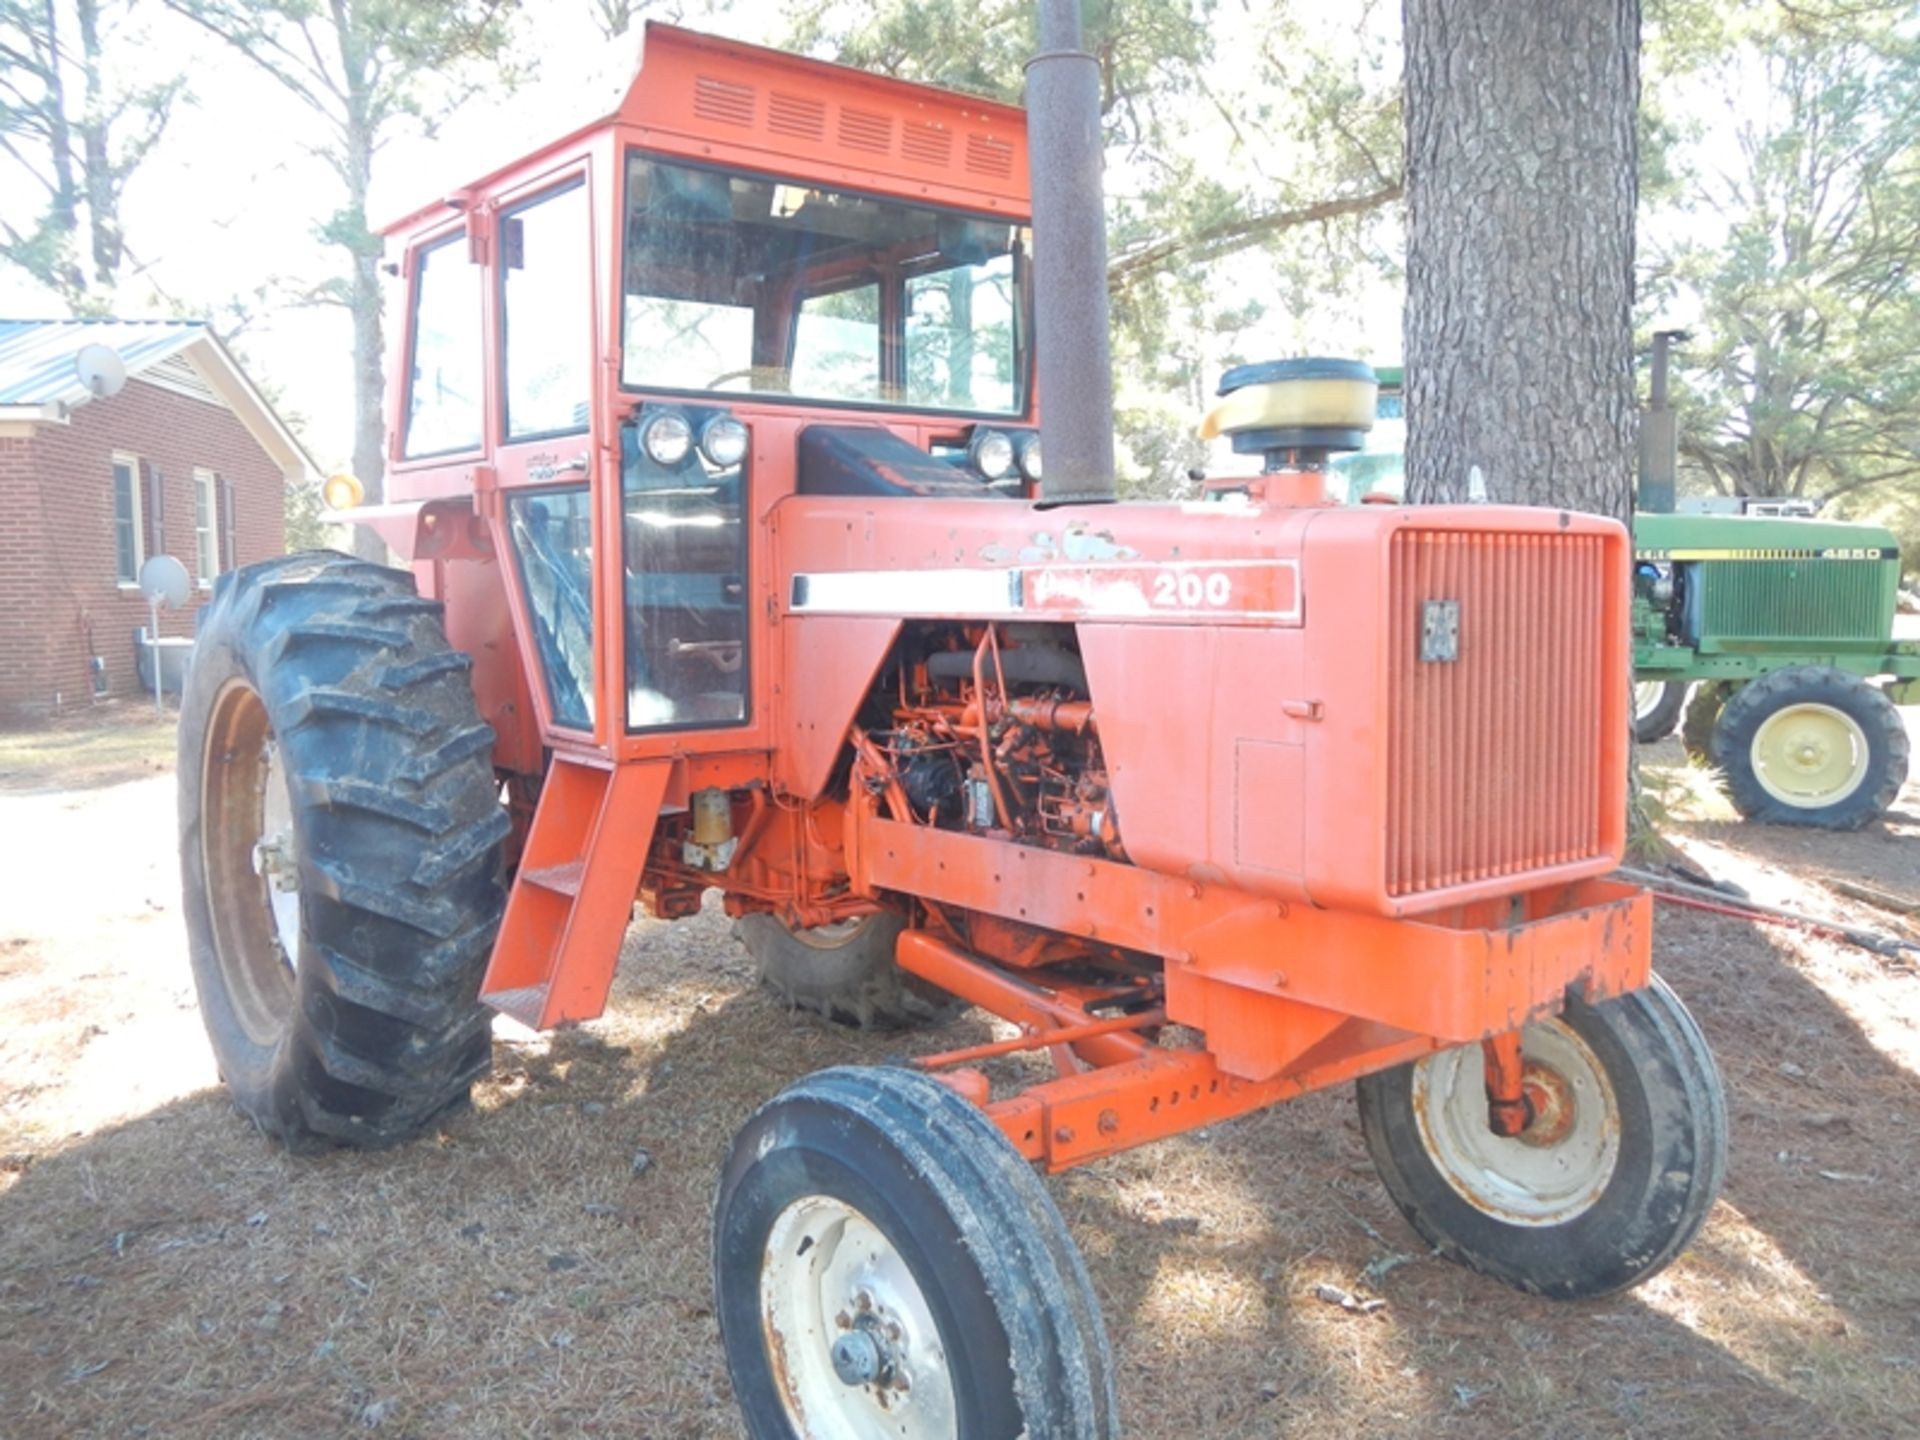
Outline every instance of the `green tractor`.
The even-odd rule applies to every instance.
[[[1664,739],[1679,723],[1688,752],[1719,770],[1734,806],[1749,820],[1853,830],[1884,814],[1909,773],[1909,742],[1896,704],[1920,703],[1920,642],[1895,642],[1892,633],[1900,566],[1894,535],[1880,527],[1791,518],[1642,512],[1635,516],[1636,571],[1634,589],[1636,739]]]

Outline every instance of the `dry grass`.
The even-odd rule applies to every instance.
[[[151,703],[109,702],[42,725],[0,730],[0,792],[28,792],[50,788],[87,789],[172,770],[177,716],[173,710],[158,715]]]
[[[90,792],[1,797],[0,1082],[0,1432],[10,1436],[738,1436],[709,1300],[707,1213],[718,1162],[740,1120],[788,1080],[818,1065],[885,1060],[903,1045],[790,1016],[757,989],[720,916],[634,927],[609,1016],[555,1037],[500,1037],[495,1075],[438,1135],[395,1153],[291,1160],[259,1141],[222,1101],[197,1023],[173,898],[170,782],[160,777]],[[1138,1440],[1284,1436],[1863,1436],[1911,1434],[1920,1408],[1920,1242],[1912,1233],[1920,1162],[1920,981],[1873,956],[1720,918],[1663,912],[1659,961],[1706,1026],[1727,1077],[1735,1147],[1726,1196],[1696,1249],[1639,1293],[1569,1308],[1531,1300],[1425,1255],[1372,1178],[1346,1093],[1323,1095],[1070,1174],[1053,1185],[1104,1301],[1130,1434]],[[1772,833],[1704,823],[1678,835],[1698,861],[1740,872],[1758,895],[1863,918],[1804,883]],[[1323,1280],[1387,1299],[1379,1313],[1356,1316],[1312,1297]],[[1914,853],[1904,834],[1857,838],[1874,867]],[[912,1043],[943,1048],[987,1033],[977,1015]],[[1835,869],[1833,847],[1794,836],[1806,856]],[[1898,826],[1920,820],[1911,790]]]

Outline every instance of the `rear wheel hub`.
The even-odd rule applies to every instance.
[[[1779,803],[1804,808],[1818,808],[1840,802],[1857,790],[1866,777],[1870,762],[1870,747],[1863,729],[1852,717],[1834,706],[1811,702],[1785,706],[1759,724],[1750,747],[1753,772],[1761,787]]]

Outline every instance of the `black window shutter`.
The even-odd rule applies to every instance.
[[[241,563],[237,551],[237,521],[234,483],[226,477],[220,477],[218,486],[219,522],[220,541],[223,551],[222,570],[234,569]]]
[[[146,533],[146,555],[150,557],[166,553],[165,504],[165,489],[164,478],[158,466],[143,462],[145,485],[143,497],[143,505]]]

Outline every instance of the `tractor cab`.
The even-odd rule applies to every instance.
[[[493,631],[503,606],[515,612],[519,654],[474,646],[483,711],[507,748],[534,762],[541,746],[617,751],[755,748],[749,594],[766,567],[764,515],[787,495],[916,495],[987,500],[1022,496],[1039,474],[1024,114],[1015,109],[654,24],[647,31],[643,66],[614,114],[405,218],[385,232],[406,288],[405,323],[391,377],[388,506],[364,513],[434,595],[492,587],[494,604],[448,607]],[[597,577],[594,554],[621,557]]]

